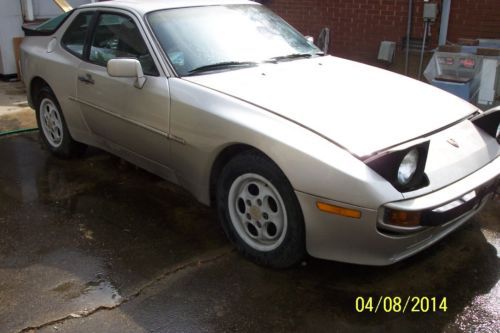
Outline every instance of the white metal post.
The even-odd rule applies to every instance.
[[[21,0],[21,4],[23,12],[23,16],[25,21],[34,21],[35,18],[34,15],[33,3],[32,0]]]
[[[446,45],[447,39],[447,35],[448,31],[450,14],[451,8],[451,0],[443,0],[442,9],[441,22],[439,38],[439,46],[441,46]]]

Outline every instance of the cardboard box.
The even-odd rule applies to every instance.
[[[480,40],[476,39],[458,38],[458,42],[457,43],[461,45],[468,46],[477,46],[479,45],[479,41]]]

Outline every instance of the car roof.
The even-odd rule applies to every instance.
[[[105,1],[87,4],[79,7],[80,8],[117,8],[131,10],[143,14],[156,10],[178,8],[191,7],[234,4],[256,4],[255,2],[246,0],[113,0],[111,1]]]

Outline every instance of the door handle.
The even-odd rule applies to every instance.
[[[91,75],[89,74],[84,75],[86,76],[78,76],[78,80],[84,83],[89,84],[93,84],[95,83]]]

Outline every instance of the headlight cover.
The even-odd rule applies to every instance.
[[[429,140],[400,150],[389,151],[367,159],[365,162],[368,166],[392,184],[395,188],[401,192],[407,192],[419,189],[429,185],[429,181],[425,173],[425,168],[430,142]]]
[[[491,136],[495,138],[500,145],[500,107],[498,107],[487,111],[472,119],[472,121],[476,126],[480,128]]]
[[[411,182],[411,181],[414,176],[418,166],[419,155],[418,151],[415,147],[407,153],[404,157],[399,167],[397,177],[398,183],[403,186],[404,186]]]

